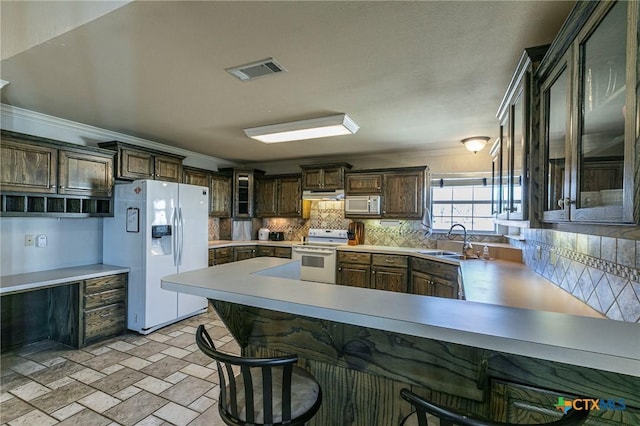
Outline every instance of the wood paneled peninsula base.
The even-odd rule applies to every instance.
[[[258,258],[164,278],[163,288],[207,296],[242,348],[243,354],[250,356],[270,356],[283,353],[298,353],[300,365],[308,369],[320,382],[325,396],[321,410],[311,425],[395,425],[410,411],[410,406],[399,397],[400,388],[407,387],[433,401],[497,420],[526,423],[546,421],[560,416],[555,407],[560,396],[569,399],[579,396],[625,402],[625,409],[593,411],[591,415],[599,425],[640,425],[640,354],[636,351],[640,331],[635,324],[468,302],[322,284],[274,277],[274,268],[286,267],[292,261],[284,259]]]

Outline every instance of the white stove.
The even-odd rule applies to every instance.
[[[335,284],[336,265],[337,253],[337,246],[348,244],[348,235],[347,230],[338,230],[313,228],[309,230],[306,242],[302,244],[297,244],[292,247],[292,259],[301,261],[300,274],[301,280]]]

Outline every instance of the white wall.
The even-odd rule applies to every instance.
[[[10,275],[73,266],[102,263],[102,218],[72,219],[5,217],[0,219],[0,275]],[[41,249],[34,246],[24,247],[25,235],[37,235],[46,234],[48,245]]]

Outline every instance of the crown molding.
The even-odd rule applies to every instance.
[[[21,121],[51,128],[56,128],[74,135],[76,140],[63,140],[66,142],[89,146],[95,145],[99,142],[103,142],[116,140],[134,145],[184,156],[197,163],[202,161],[227,167],[236,165],[235,162],[171,146],[125,134],[108,130],[29,110],[2,103],[0,107],[0,115],[1,119],[0,128],[14,131],[14,126],[8,124],[12,122]],[[35,135],[43,137],[50,137],[50,135]],[[17,127],[15,131],[21,131]]]

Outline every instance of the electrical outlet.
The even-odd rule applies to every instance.
[[[36,247],[41,248],[43,248],[47,246],[47,237],[45,234],[41,234],[36,236]]]
[[[35,246],[35,239],[34,235],[25,235],[24,240],[24,246]]]

